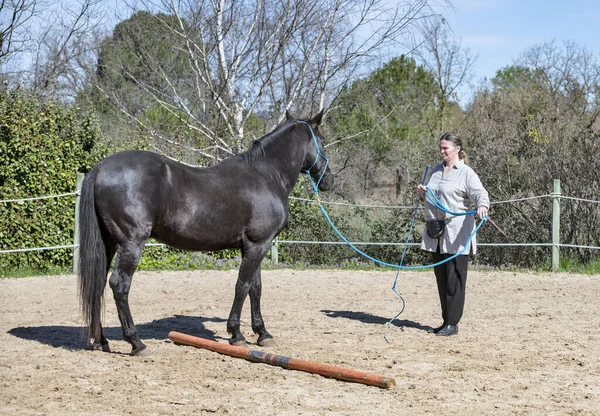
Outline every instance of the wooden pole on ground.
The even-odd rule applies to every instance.
[[[335,378],[341,380],[375,386],[386,389],[393,388],[396,384],[395,379],[385,377],[375,374],[358,371],[315,362],[301,360],[274,354],[234,346],[188,335],[173,331],[167,336],[175,343],[192,346],[205,349],[238,358],[242,358],[254,362],[259,362],[277,366],[284,368],[318,374],[323,376]]]

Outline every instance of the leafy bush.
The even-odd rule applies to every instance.
[[[218,252],[212,252],[206,253],[185,251],[162,245],[147,245],[143,251],[139,266],[140,270],[193,270],[200,269],[217,270],[235,268],[239,267],[241,260],[239,250],[225,250]]]
[[[0,200],[20,200],[16,202],[0,202],[0,248],[7,249],[71,245],[73,241],[75,196],[28,201],[21,199],[75,192],[76,172],[89,170],[103,149],[97,143],[99,132],[92,117],[81,113],[75,108],[69,108],[50,101],[44,101],[22,92],[0,95]],[[66,268],[72,264],[72,248],[3,254],[0,258],[0,269],[30,268],[44,270],[54,267]]]

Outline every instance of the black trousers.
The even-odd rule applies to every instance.
[[[442,316],[444,325],[457,325],[462,317],[464,309],[467,275],[469,255],[461,255],[449,261],[434,267],[434,272],[436,279],[442,312]],[[453,256],[454,254],[440,253],[439,246],[437,252],[431,254],[433,263],[437,263]]]

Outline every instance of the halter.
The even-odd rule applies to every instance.
[[[318,187],[327,169],[329,159],[320,151],[316,137],[312,128],[309,123],[302,120],[296,120],[300,122],[307,125],[311,133],[315,146],[317,153],[316,158],[313,164],[307,169],[304,171],[310,176],[310,171],[317,163],[321,156],[325,161],[325,166],[316,184],[313,181],[313,185],[315,192],[315,194],[318,195]],[[312,177],[311,180],[312,183]]]

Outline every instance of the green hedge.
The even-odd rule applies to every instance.
[[[82,113],[75,108],[69,108],[51,101],[46,101],[22,92],[0,95],[0,200],[22,199],[75,192],[77,171],[87,171],[100,156],[101,148],[97,143],[100,133],[91,116]],[[30,201],[0,202],[0,249],[10,249],[68,245],[73,244],[74,214],[75,196]],[[72,249],[51,250],[2,254],[0,258],[0,270],[27,268],[43,271],[54,268],[70,268],[72,261]]]

